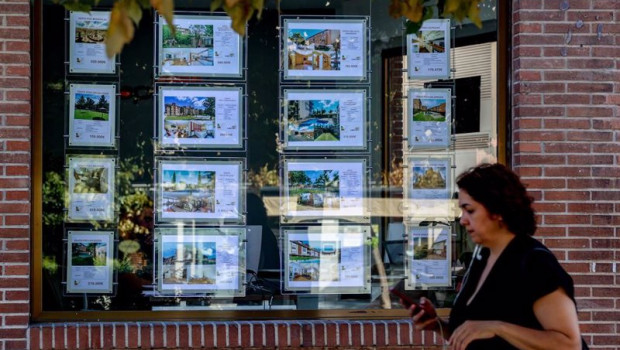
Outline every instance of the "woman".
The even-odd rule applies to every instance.
[[[411,307],[410,312],[417,329],[438,331],[447,339],[451,349],[459,350],[546,349],[581,349],[582,345],[579,331],[572,279],[562,268],[553,254],[543,245],[532,237],[536,228],[535,214],[532,208],[532,198],[527,195],[526,190],[516,174],[500,164],[484,164],[467,170],[456,179],[459,190],[459,206],[463,212],[460,221],[478,248],[454,304],[448,321],[424,318],[425,311]],[[424,307],[433,307],[429,300],[423,298],[420,304]]]

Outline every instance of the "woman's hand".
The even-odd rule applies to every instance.
[[[492,338],[496,335],[496,331],[500,323],[499,321],[466,321],[454,331],[448,342],[450,345],[450,349],[457,350],[465,350],[470,343],[475,340]]]
[[[420,305],[413,304],[409,308],[409,313],[413,320],[415,326],[417,330],[437,330],[438,326],[436,314],[434,306],[428,299],[422,297],[420,300]],[[424,310],[429,310],[432,317],[429,317],[429,312]]]

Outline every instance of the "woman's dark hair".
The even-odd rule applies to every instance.
[[[533,198],[527,194],[526,188],[515,173],[503,165],[499,164],[481,164],[466,171],[458,176],[456,182],[458,187],[464,190],[476,201],[480,203],[492,214],[499,215],[510,231],[519,235],[534,235],[537,226],[533,207],[532,209]]]

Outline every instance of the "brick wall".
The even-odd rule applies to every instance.
[[[605,349],[620,349],[619,323],[620,313],[620,249],[620,109],[620,0],[568,0],[569,8],[562,7],[562,1],[514,0],[513,27],[513,47],[514,167],[523,177],[535,195],[541,224],[538,235],[556,254],[575,280],[582,331],[592,348]]]
[[[583,331],[588,342],[596,349],[619,349],[620,290],[618,273],[620,257],[620,145],[620,61],[620,2],[616,0],[570,0],[567,11],[560,8],[561,0],[514,0],[513,102],[514,108],[513,137],[514,145],[513,166],[524,178],[537,198],[541,227],[538,235],[552,248],[575,279]],[[0,323],[0,349],[50,348],[145,347],[206,347],[216,339],[219,347],[259,348],[274,345],[292,348],[316,348],[330,346],[345,348],[415,348],[404,344],[436,343],[437,339],[423,339],[429,335],[412,332],[409,323],[397,321],[339,322],[333,321],[198,323],[63,323],[34,325],[28,330],[29,297],[30,147],[30,9],[28,0],[0,1]]]
[[[30,5],[28,0],[0,1],[0,231],[0,349],[26,349],[26,338],[29,315],[29,266],[30,179],[30,123],[31,119],[30,90]]]

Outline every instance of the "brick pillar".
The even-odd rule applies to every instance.
[[[30,229],[30,161],[31,155],[30,134],[31,109],[30,48],[30,4],[28,0],[20,0],[10,1],[0,0],[0,232],[0,349],[25,349],[27,345],[27,329],[29,320],[30,284],[29,279],[30,263]]]
[[[620,289],[618,285],[618,272],[620,257],[620,111],[620,2],[616,0],[548,1],[515,1],[513,3],[513,89],[514,165],[536,198],[540,227],[536,236],[553,250],[575,281],[582,332],[592,348],[619,349],[618,321]]]

